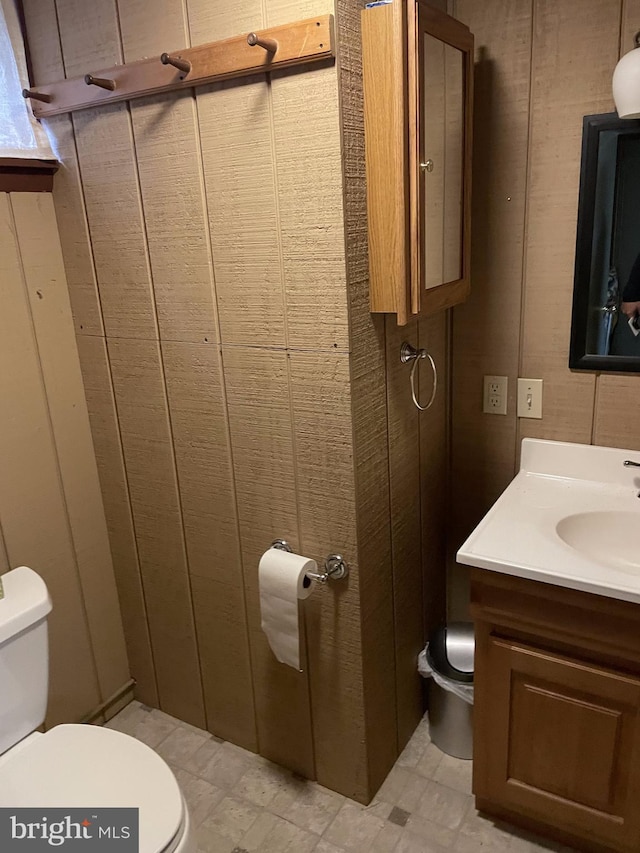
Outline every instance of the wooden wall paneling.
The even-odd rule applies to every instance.
[[[230,38],[245,30],[248,32],[264,28],[266,24],[264,19],[263,4],[262,0],[237,0],[232,7],[228,4],[213,4],[205,0],[187,0],[189,27],[192,45],[203,44],[220,39]]]
[[[144,594],[120,436],[105,339],[97,336],[77,335],[77,343],[105,512],[131,673],[136,682],[136,698],[147,705],[158,707],[159,703]]]
[[[221,337],[224,343],[285,346],[286,341],[283,284],[281,275],[273,152],[268,86],[263,76],[198,88],[196,98],[215,273]],[[198,43],[201,38],[224,38],[237,34],[239,28],[258,29],[265,26],[262,5],[258,0],[214,9],[204,0],[189,0],[189,20],[192,43]]]
[[[350,354],[350,368],[358,553],[358,570],[361,616],[365,733],[368,751],[368,774],[366,782],[369,796],[373,795],[386,776],[398,755],[390,515],[389,496],[389,470],[384,317],[369,314],[368,256],[360,20],[363,1],[337,0],[336,9],[338,84],[343,156],[343,187]]]
[[[75,328],[77,334],[104,335],[101,307],[92,254],[73,129],[70,116],[51,117],[46,123],[47,132],[55,139],[56,153],[63,164],[54,178],[53,195]]]
[[[126,104],[117,104],[77,113],[73,117],[79,162],[82,175],[86,207],[106,334],[111,336],[152,339],[157,337],[152,287],[145,243],[145,228],[139,193],[135,154],[129,111]]]
[[[638,400],[640,379],[637,374],[624,375],[614,374],[600,374],[598,381],[594,427],[593,444],[625,448],[640,451],[640,431],[638,427],[640,415]]]
[[[595,401],[595,412],[592,442],[595,444],[640,449],[638,435],[638,424],[640,420],[640,395],[638,391],[640,380],[636,373],[624,376],[603,373],[596,377],[597,387]],[[633,48],[633,37],[637,31],[640,18],[640,0],[622,0],[622,20],[619,51],[620,57]]]
[[[0,299],[3,309],[0,313],[0,360],[12,368],[0,371],[0,397],[5,408],[0,446],[2,477],[0,484],[0,516],[10,566],[28,565],[41,574],[49,588],[53,602],[53,611],[49,618],[50,652],[50,685],[47,725],[80,720],[100,703],[100,696],[80,585],[47,405],[23,274],[8,195],[0,194]]]
[[[61,166],[54,181],[54,199],[66,274],[76,332],[87,334],[104,334],[102,320],[85,212],[71,116],[58,116],[46,121],[44,125]],[[35,84],[49,83],[62,78],[66,75],[59,40],[55,0],[26,0],[23,4]]]
[[[300,544],[298,524],[292,424],[289,397],[287,356],[285,352],[256,348],[227,347],[224,351],[224,368],[245,580],[259,749],[261,755],[311,778],[315,778],[309,693],[309,675],[307,671],[300,673],[276,660],[260,627],[258,564],[261,555],[275,538],[285,538],[297,552]]]
[[[351,796],[366,797],[367,747],[363,740],[364,724],[357,574],[357,562],[348,359],[334,354],[290,352],[290,368],[301,549],[322,562],[329,552],[340,551],[356,573],[348,585],[318,590],[305,605],[317,779],[320,783]],[[337,78],[334,66],[294,74],[283,72],[271,75],[272,114],[282,268],[286,298],[287,342],[293,349],[348,349],[344,232],[341,199],[342,183]],[[299,14],[333,12],[332,2],[320,6],[271,0],[265,9],[268,26],[282,24]]]
[[[278,200],[289,345],[298,348],[334,348],[344,350],[349,348],[348,332],[343,211],[340,203],[342,176],[336,71],[334,67],[307,70],[304,74],[281,72],[272,74],[273,115],[277,172]]]
[[[337,75],[335,64],[325,68],[310,68],[301,73],[283,71],[271,74],[271,83],[279,220],[286,301],[288,345],[297,348],[349,349],[344,255],[345,255],[342,197],[342,172]],[[284,24],[300,15],[334,12],[331,0],[296,2],[289,0],[269,0],[266,9],[266,26]]]
[[[89,9],[83,0],[55,0],[59,27],[60,42],[65,65],[66,77],[80,76],[122,61],[122,56],[119,33],[118,12],[116,0],[95,0]]]
[[[611,75],[618,56],[620,25],[619,2],[614,9],[610,0],[591,0],[559,4],[545,0],[536,0],[532,62],[530,154],[527,202],[527,222],[521,375],[544,379],[543,419],[539,420],[520,420],[519,435],[590,443],[594,403],[595,377],[591,374],[570,372],[567,366],[569,342],[582,122],[582,115],[609,111],[612,107]],[[580,17],[580,40],[576,43],[576,16]]]
[[[217,340],[212,268],[207,238],[206,217],[193,93],[181,91],[131,103],[131,111],[151,265],[160,337],[164,340],[212,342]]]
[[[60,116],[49,120],[46,126],[62,164],[54,188],[54,200],[75,326],[79,336],[77,341],[102,492],[110,544],[119,596],[130,668],[136,683],[136,696],[147,704],[158,705],[158,698],[143,594],[117,418],[104,339],[89,336],[104,334],[84,202],[82,180],[79,172],[73,127],[70,116]],[[53,81],[64,75],[55,0],[42,3],[27,0],[24,7],[36,83]]]
[[[449,396],[450,353],[449,311],[420,321],[418,325],[418,345],[428,350],[434,359],[438,374],[438,388],[432,407],[419,415],[419,455],[421,498],[424,627],[423,646],[429,635],[447,616],[447,601],[446,538],[451,509],[449,451],[450,401]],[[432,391],[432,373],[425,361],[420,364],[419,400],[428,401]]]
[[[323,14],[333,14],[334,10],[332,0],[264,0],[237,0],[233,5],[213,4],[204,0],[187,0],[191,42],[195,45],[235,36],[239,33],[282,25]]]
[[[197,633],[208,728],[216,734],[255,751],[257,747],[242,572],[223,387],[220,374],[220,356],[217,348],[189,345],[184,342],[215,342],[218,337],[212,265],[194,94],[182,92],[142,100],[130,104],[158,317],[174,442]],[[122,5],[120,15],[125,61],[161,52],[169,45],[189,44],[188,28],[182,4],[165,2],[157,25],[149,29],[141,4]]]
[[[235,494],[219,347],[179,342],[164,342],[163,350],[181,496],[205,698],[208,728],[215,734],[254,751],[257,746],[245,599]]]
[[[130,106],[138,168],[160,335],[163,340],[202,341],[208,342],[217,340],[212,267],[206,223],[206,210],[194,96],[192,90],[161,95],[134,101]],[[182,3],[164,0],[162,8],[154,10],[155,26],[148,26],[148,8],[142,2],[121,4],[120,15],[124,60],[129,61],[160,53],[170,44],[175,48],[188,44],[187,24]]]
[[[324,786],[359,799],[366,797],[367,745],[364,736],[364,702],[362,682],[360,620],[352,436],[348,355],[343,354],[290,352],[290,361],[295,456],[301,552],[315,558],[322,568],[326,555],[340,552],[351,568],[349,580],[332,582],[324,587],[318,586],[304,605],[307,630],[307,641],[317,779]]]
[[[270,27],[283,25],[296,20],[326,14],[334,14],[335,10],[333,0],[266,0],[265,6],[266,16],[266,26]]]
[[[393,596],[395,631],[395,662],[399,749],[404,747],[422,717],[422,688],[416,666],[417,653],[424,644],[421,528],[421,481],[419,432],[421,415],[412,402],[409,379],[411,364],[401,364],[399,355],[402,342],[407,341],[417,348],[418,342],[418,324],[415,320],[402,327],[398,327],[395,316],[386,316],[387,399],[389,438],[389,461],[393,570]],[[429,369],[425,362],[421,362],[419,368],[421,372]]]
[[[516,394],[519,358],[529,121],[532,26],[532,0],[498,0],[490,4],[478,4],[468,0],[456,0],[456,16],[474,32],[476,45],[474,127],[474,166],[471,293],[467,302],[453,309],[452,382],[452,496],[449,537],[452,610],[463,617],[468,597],[468,569],[455,563],[455,551],[514,476],[517,447]],[[483,376],[507,375],[509,384],[507,416],[495,416],[482,414]]]
[[[58,31],[56,4],[55,0],[22,0],[21,4],[23,9],[30,57],[31,71],[33,78],[30,82],[34,84],[52,82],[65,76]]]
[[[79,165],[82,176],[86,209],[106,334],[151,339],[157,337],[152,288],[150,278],[133,137],[129,112],[126,104],[117,104],[77,113],[73,118]],[[115,0],[99,0],[89,8],[77,0],[57,0],[60,40],[67,77],[82,74],[94,68],[123,61]]]
[[[151,9],[147,0],[116,0],[123,50],[124,62],[130,62],[190,45],[186,4],[180,0],[155,0]],[[204,42],[215,40],[215,36],[204,40]]]
[[[161,709],[200,728],[206,727],[196,638],[171,437],[158,342],[113,338],[107,342],[118,412],[151,636]]]
[[[241,84],[237,81],[198,89],[197,99],[212,249],[215,262],[216,287],[222,340],[224,344],[285,346],[284,298],[281,272],[268,85],[264,79],[249,78]]]
[[[260,628],[257,570],[258,558],[274,538],[285,537],[297,547],[298,533],[292,454],[290,412],[286,404],[289,397],[286,356],[259,350],[227,348],[227,344],[281,346],[286,345],[286,327],[278,226],[272,125],[267,81],[263,79],[249,79],[241,83],[221,84],[198,90],[197,101],[221,335],[225,347],[224,360],[246,589],[259,753],[309,776],[315,776],[308,689],[308,673],[299,674],[276,661]],[[192,41],[197,42],[208,26],[218,39],[235,34],[242,25],[254,30],[265,26],[262,4],[254,1],[220,13],[199,0],[190,0],[189,15]],[[272,497],[269,480],[275,470],[286,485]],[[271,507],[256,501],[255,482],[258,495],[264,495]],[[259,411],[258,421],[252,410],[255,405]]]
[[[204,709],[182,523],[160,351],[154,340],[158,333],[132,127],[125,103],[82,112],[73,117],[98,281],[100,289],[113,380],[151,634],[160,702],[163,710],[196,725],[205,726]],[[80,65],[91,59],[97,65],[121,60],[122,52],[113,4],[104,0],[81,11],[73,0],[59,0],[58,9],[65,64],[69,74],[80,73]],[[82,15],[83,27],[74,29],[74,16]],[[88,49],[93,40],[93,53]]]
[[[107,531],[74,332],[64,266],[51,194],[45,193],[20,193],[10,197],[34,328],[62,484],[69,520],[102,700],[107,700],[127,682],[130,677]]]

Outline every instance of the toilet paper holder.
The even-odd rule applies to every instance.
[[[325,584],[329,579],[338,580],[348,577],[349,569],[347,564],[341,555],[337,554],[330,554],[325,559],[325,570],[322,572],[307,572],[307,577],[320,583]],[[277,539],[272,542],[271,547],[293,553],[293,550],[287,541],[282,539]]]

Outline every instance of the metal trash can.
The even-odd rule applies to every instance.
[[[446,689],[434,680],[430,683],[429,698],[429,724],[431,741],[444,752],[457,758],[471,759],[473,754],[473,706],[450,689]],[[472,685],[474,677],[474,632],[472,623],[454,622],[440,628],[430,637],[426,652],[427,664],[454,689],[456,684]]]

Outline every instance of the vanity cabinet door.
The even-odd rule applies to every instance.
[[[399,325],[405,324],[412,315],[430,315],[465,300],[469,292],[471,156],[473,64],[473,36],[465,25],[419,0],[395,0],[389,4],[362,10],[362,25],[365,138],[371,312],[396,313]]]
[[[476,671],[475,741],[474,789],[479,809],[497,807],[553,827],[606,849],[632,852],[640,849],[640,679],[496,636],[486,634],[478,649]]]

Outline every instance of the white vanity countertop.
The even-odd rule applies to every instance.
[[[640,452],[560,442],[523,439],[521,470],[459,550],[457,556],[458,562],[472,566],[619,599],[640,603],[640,499],[636,496],[640,488],[640,468],[624,467],[624,460],[640,461]],[[568,530],[577,547],[568,544],[558,533],[559,524],[561,532]]]

